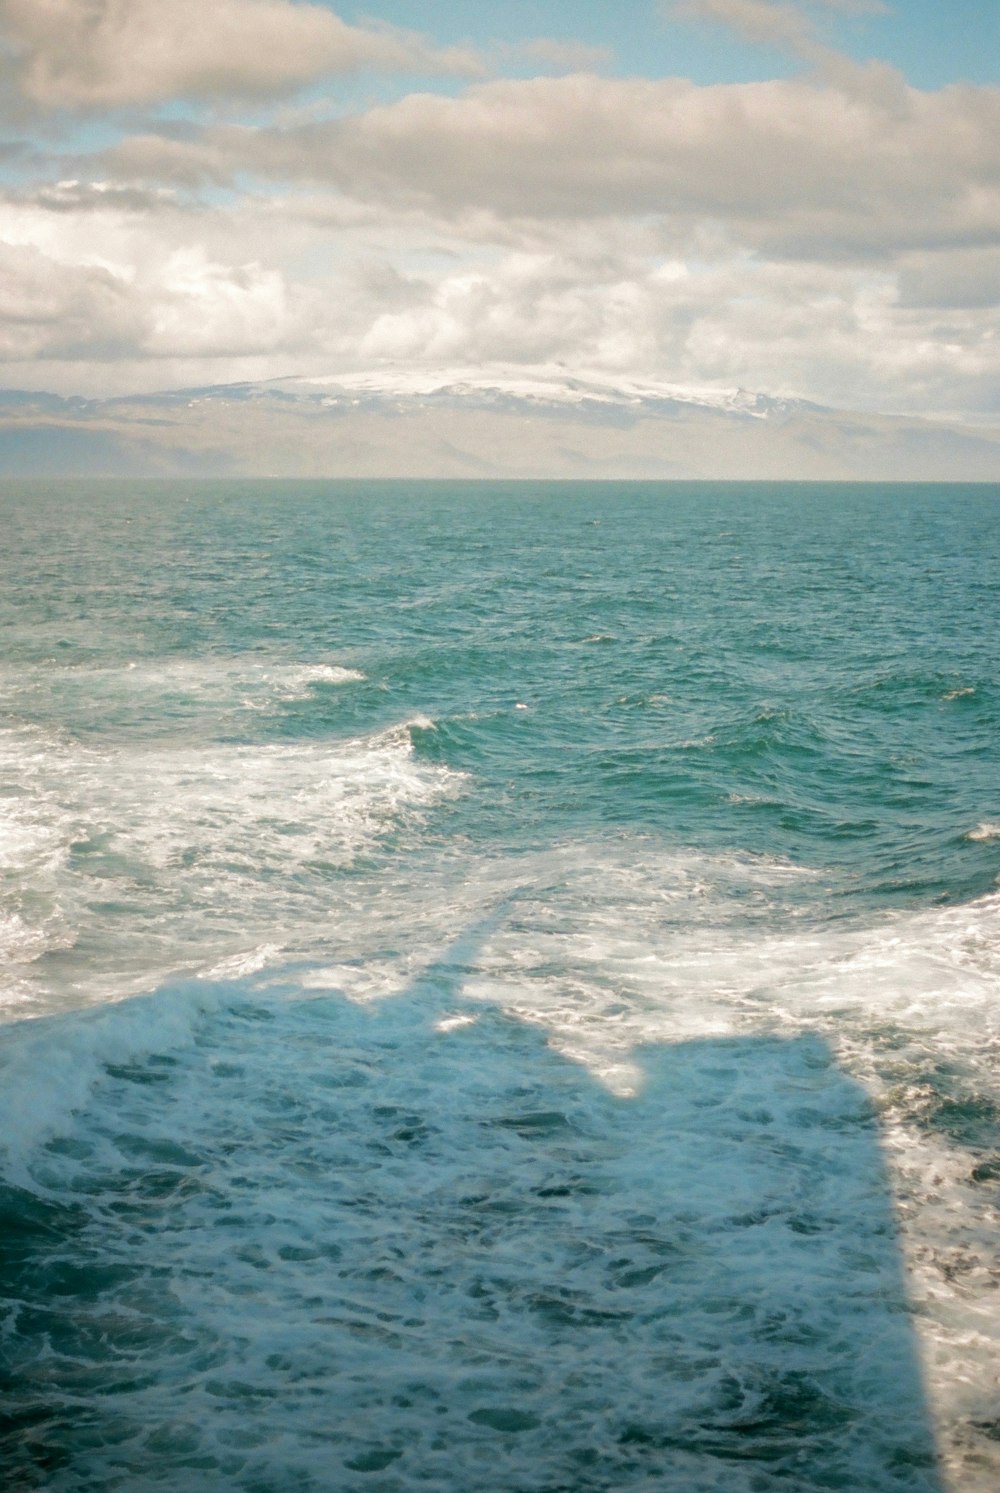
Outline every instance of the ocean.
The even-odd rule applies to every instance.
[[[1000,488],[984,485],[11,481],[0,489],[0,1011],[1,1485],[20,1489],[382,1493],[810,1493],[986,1493],[1000,1485],[998,1206],[1000,1202]]]

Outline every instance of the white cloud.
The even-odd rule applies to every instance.
[[[0,347],[37,383],[84,389],[130,388],[383,366],[555,364],[698,383],[734,384],[871,409],[986,409],[1000,386],[1000,165],[1000,90],[967,86],[921,92],[885,68],[862,68],[829,51],[811,76],[751,84],[702,86],[684,80],[575,76],[481,82],[455,97],[421,93],[332,120],[289,115],[254,127],[216,122],[154,125],[95,157],[63,161],[62,176],[0,201]],[[279,91],[326,71],[374,60],[376,41],[401,66],[425,44],[374,28],[349,28],[321,6],[284,0],[217,0],[194,11],[193,0],[0,0],[0,11],[38,39],[21,64],[38,101],[88,106],[230,92]],[[698,7],[799,43],[818,46],[810,10],[761,0],[698,0]],[[259,20],[252,57],[228,28],[251,12]],[[164,42],[127,71],[140,35]],[[60,17],[74,46],[57,39]],[[259,42],[273,21],[274,47]],[[553,67],[575,59],[551,52]]]
[[[800,80],[702,87],[682,80],[613,79],[590,76],[497,81],[472,88],[458,98],[419,93],[351,117],[287,129],[217,127],[191,142],[148,137],[129,142],[106,156],[107,169],[140,180],[224,179],[242,170],[279,181],[325,183],[360,201],[469,221],[491,216],[496,233],[512,221],[658,216],[676,224],[720,221],[739,242],[785,256],[867,253],[1000,239],[1000,177],[995,146],[1000,130],[1000,89],[967,86],[929,93],[872,73],[865,87],[844,88]]]
[[[267,269],[256,262],[233,265],[212,262],[200,247],[189,247],[176,251],[164,264],[157,277],[150,329],[142,350],[153,357],[241,355],[268,352],[293,339],[297,319],[282,275],[276,269]]]
[[[921,253],[906,256],[900,268],[900,300],[903,307],[975,310],[1000,307],[1000,256],[995,248],[974,246],[937,254]]]
[[[32,246],[0,244],[0,355],[13,362],[50,357],[69,359],[103,360],[123,356],[142,340],[147,328],[146,311],[129,281],[98,265],[63,265]]]
[[[0,349],[9,361],[48,358],[106,361],[125,357],[149,360],[256,355],[310,345],[314,332],[308,288],[288,286],[281,270],[239,258],[238,234],[229,230],[230,259],[214,256],[190,236],[199,226],[180,215],[167,225],[141,211],[101,206],[72,214],[62,201],[55,210],[43,200],[39,205],[9,204],[0,217],[4,229],[0,243]],[[174,247],[170,234],[188,240]]]
[[[60,361],[60,387],[85,391],[109,387],[106,368],[115,367],[120,387],[145,388],[301,371],[323,373],[392,365],[411,367],[545,364],[802,395],[834,405],[903,410],[988,409],[1000,387],[1000,310],[944,303],[972,262],[958,256],[933,305],[913,293],[948,257],[907,255],[903,273],[851,261],[775,263],[706,234],[697,259],[688,250],[667,254],[650,225],[593,224],[569,236],[552,224],[517,248],[472,247],[415,218],[342,220],[336,200],[249,200],[227,213],[91,207],[76,214],[42,205],[9,207],[0,317],[7,359]],[[337,234],[338,254],[323,246],[331,221]],[[52,373],[28,377],[21,381],[51,386]],[[975,261],[986,285],[989,261]]]
[[[41,186],[36,193],[25,193],[25,203],[33,201],[46,210],[76,215],[83,211],[101,211],[141,213],[173,208],[176,204],[176,195],[171,189],[163,187],[144,189],[129,185],[107,181],[94,181],[82,182],[76,179],[65,179]]]
[[[694,269],[679,260],[655,261],[629,254],[579,255],[552,252],[514,253],[410,288],[410,297],[376,313],[369,332],[357,343],[358,366],[556,364],[620,375],[636,372],[688,382],[761,388],[845,406],[943,409],[962,403],[985,408],[994,399],[1000,371],[1000,315],[949,314],[900,308],[894,275],[812,264],[772,265],[737,255]]]
[[[19,63],[21,85],[28,98],[44,108],[110,107],[157,102],[177,97],[247,96],[281,94],[331,74],[369,66],[388,70],[480,72],[480,67],[469,51],[435,49],[417,36],[387,27],[351,27],[324,6],[290,0],[1,0],[0,19],[10,49]]]

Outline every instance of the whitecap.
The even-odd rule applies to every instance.
[[[417,716],[353,738],[255,743],[123,742],[112,748],[33,731],[0,733],[0,766],[15,797],[3,801],[0,866],[6,873],[4,943],[15,978],[22,979],[28,963],[42,1003],[84,1003],[134,993],[177,969],[207,969],[265,944],[300,946],[329,934],[334,916],[332,879],[394,837],[417,832],[436,805],[460,792],[465,778],[443,764],[420,760],[413,749],[414,732],[434,729],[428,717]],[[65,970],[53,969],[51,986],[43,957],[80,939],[88,946],[88,960],[75,966],[68,986]]]
[[[281,699],[292,699],[307,698],[316,685],[343,685],[364,681],[366,676],[359,670],[331,664],[313,664],[291,667],[281,671],[264,672],[263,679]]]

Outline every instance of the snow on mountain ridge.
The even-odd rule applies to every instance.
[[[757,393],[740,388],[691,385],[631,378],[613,381],[606,375],[589,372],[571,375],[562,369],[516,369],[497,371],[416,368],[291,377],[273,382],[285,389],[319,390],[379,398],[470,398],[500,396],[514,400],[568,406],[598,404],[635,409],[644,405],[671,403],[699,406],[761,418],[799,408],[816,408],[805,401]]]

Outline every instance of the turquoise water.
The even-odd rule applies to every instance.
[[[257,483],[11,484],[2,489],[0,887],[5,1399],[0,1466],[15,1488],[610,1490],[993,1489],[1000,1475],[995,1248],[999,1191],[1000,875],[1000,492],[995,487],[754,484]]]

